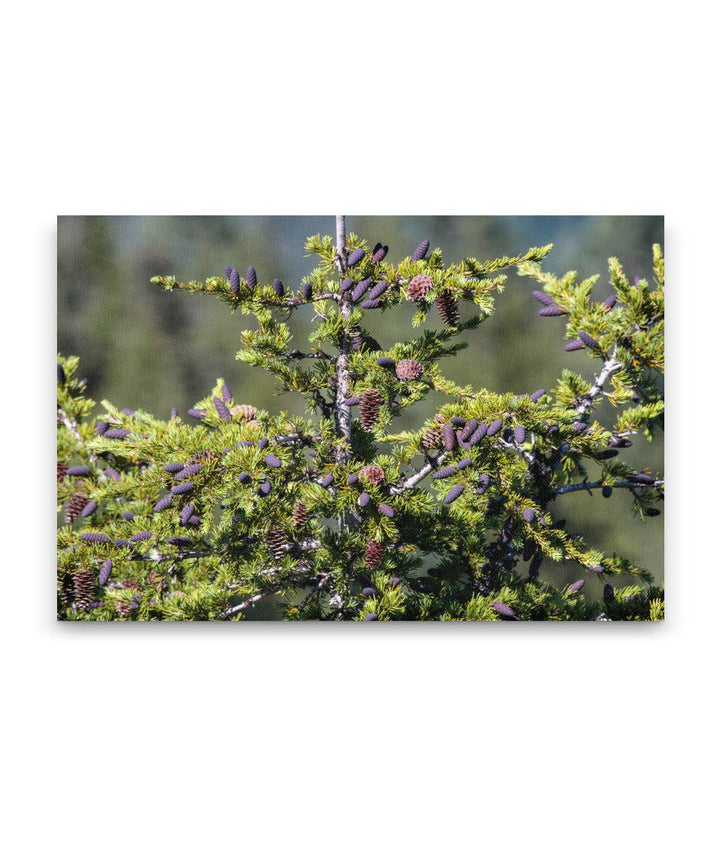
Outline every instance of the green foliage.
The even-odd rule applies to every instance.
[[[183,282],[171,275],[152,278],[164,290],[214,295],[256,322],[241,334],[237,359],[272,374],[280,392],[298,392],[307,400],[307,417],[263,411],[233,399],[222,378],[193,409],[190,423],[174,414],[168,421],[103,402],[104,413],[94,420],[75,357],[59,357],[58,400],[58,509],[69,521],[58,527],[58,616],[70,620],[232,620],[260,613],[268,602],[288,620],[596,620],[663,620],[663,601],[649,571],[620,556],[603,554],[553,516],[553,503],[562,494],[611,487],[627,492],[639,517],[656,515],[665,484],[659,476],[636,471],[612,456],[640,432],[651,438],[662,426],[664,265],[659,246],[653,247],[655,283],[630,282],[616,258],[608,263],[616,302],[594,302],[592,295],[598,277],[554,276],[541,267],[550,245],[513,257],[446,264],[439,249],[420,260],[373,261],[373,248],[352,233],[340,249],[329,236],[313,236],[305,246],[318,264],[301,285],[278,294],[271,284],[250,284],[241,276],[235,292],[226,276]],[[551,392],[530,396],[461,387],[445,377],[439,364],[468,345],[458,337],[477,333],[505,286],[503,271],[512,268],[535,279],[566,319],[566,337],[598,358],[598,373],[590,380],[567,368]],[[421,327],[437,308],[447,324],[383,349],[362,326],[367,314],[395,307],[407,312],[408,326]],[[541,579],[543,563],[574,562],[605,581],[605,603],[586,601],[581,586],[558,589]],[[392,431],[395,420],[434,391],[446,398],[432,419],[416,431]],[[312,312],[313,329],[305,350],[295,350],[290,322],[296,312]],[[597,421],[596,405],[604,398],[613,406],[613,420],[606,426]],[[362,261],[347,270],[346,257],[355,249],[366,250]],[[431,279],[421,296],[409,285],[420,274]],[[378,282],[386,284],[375,304],[363,305]],[[458,304],[457,318],[443,309],[443,301]]]

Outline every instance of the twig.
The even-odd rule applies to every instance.
[[[620,480],[611,484],[607,484],[600,481],[569,484],[555,490],[555,495],[560,495],[583,490],[599,489],[605,486],[616,488],[634,489],[653,488],[664,488],[664,480],[658,480],[651,484],[644,484],[632,481]]]
[[[577,413],[582,416],[592,404],[595,398],[603,392],[604,385],[610,377],[618,372],[623,367],[623,363],[616,359],[617,350],[617,346],[615,346],[611,355],[604,363],[603,368],[600,373],[595,378],[594,383],[590,390],[581,400],[576,409]]]

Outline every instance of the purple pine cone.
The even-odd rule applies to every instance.
[[[353,288],[353,281],[349,278],[345,278],[341,284],[340,288],[342,293],[345,293]]]
[[[135,412],[134,410],[130,408],[122,408],[121,412],[125,414],[125,415],[132,416],[136,413]]]
[[[169,492],[173,495],[180,495],[192,492],[194,490],[194,486],[192,482],[183,482],[183,483],[173,486]]]
[[[371,300],[375,300],[381,296],[385,292],[388,287],[387,281],[381,280],[372,288],[368,296]]]
[[[117,538],[118,539],[114,539],[114,545],[119,548],[123,548],[131,546],[129,541],[125,539],[121,539]]]
[[[261,495],[266,496],[271,492],[271,486],[269,481],[264,481],[266,482],[261,483],[258,489],[258,493]]]
[[[466,424],[466,420],[461,417],[453,417],[449,420],[451,424],[456,427],[462,427]]]
[[[471,418],[464,426],[463,430],[461,431],[459,439],[468,442],[478,427],[478,420],[475,418]]]
[[[232,422],[232,416],[229,410],[224,402],[220,399],[216,397],[213,397],[213,403],[218,414],[221,419],[226,422]]]
[[[254,289],[257,285],[257,275],[255,270],[253,266],[248,266],[246,274],[246,281],[249,289]]]
[[[268,466],[276,468],[282,466],[281,460],[276,456],[272,454],[267,454],[264,459]]]
[[[486,423],[481,423],[471,436],[468,441],[469,445],[472,446],[476,445],[479,441],[485,437],[487,432],[487,427],[488,427]]]
[[[356,474],[352,474],[347,477],[347,482],[349,485],[353,485],[357,483],[359,480],[359,476]]]
[[[362,492],[358,499],[358,504],[362,507],[366,507],[370,501],[370,495],[366,492]]]
[[[107,466],[104,472],[107,477],[111,478],[116,481],[120,481],[121,477],[119,472],[117,472],[114,468]]]
[[[584,343],[580,339],[572,340],[564,346],[564,350],[569,352],[579,350],[585,347]]]
[[[174,479],[180,481],[186,478],[196,475],[200,472],[202,468],[200,464],[189,464],[181,470],[175,474]]]
[[[458,466],[453,465],[440,469],[433,473],[433,479],[443,479],[451,476],[456,474],[458,470]]]
[[[193,542],[188,538],[180,536],[174,536],[167,539],[167,543],[177,547],[191,546]]]
[[[276,296],[280,298],[284,297],[285,291],[284,286],[280,279],[275,278],[273,281],[273,289]]]
[[[361,400],[361,396],[354,396],[345,399],[345,404],[349,405],[350,406],[354,406],[359,404]]]
[[[585,584],[584,579],[580,579],[575,582],[569,586],[568,591],[570,593],[575,593],[581,590]]]
[[[572,425],[573,431],[576,433],[584,433],[588,427],[587,423],[580,421],[575,421]]]
[[[206,411],[203,409],[191,408],[186,412],[192,417],[201,420],[205,419],[206,415]]]
[[[539,389],[532,393],[529,397],[531,402],[537,402],[540,398],[546,394],[546,389]]]
[[[71,476],[82,477],[91,475],[91,470],[86,466],[75,466],[67,469],[66,476]]]
[[[232,293],[236,296],[238,296],[240,292],[240,278],[239,274],[237,270],[231,267],[229,274],[230,288]]]
[[[389,505],[385,503],[380,503],[378,506],[378,510],[384,515],[392,518],[395,514],[394,508]]]
[[[186,526],[191,517],[195,514],[195,509],[193,503],[189,503],[183,507],[180,514],[180,521],[183,526]]]
[[[224,402],[228,402],[232,400],[232,396],[228,386],[224,383],[221,389],[221,396]]]
[[[549,306],[549,307],[557,305],[554,299],[549,295],[542,291],[534,290],[532,293],[533,297],[545,306]]]
[[[478,480],[478,486],[477,490],[478,494],[482,495],[486,491],[489,486],[490,482],[490,478],[488,474],[481,474]]]
[[[633,481],[639,484],[648,485],[652,485],[656,482],[654,478],[643,473],[636,473],[628,476],[629,480]]]
[[[514,430],[514,436],[516,444],[521,444],[525,442],[526,434],[526,429],[521,425],[517,425]]]
[[[504,617],[511,618],[515,618],[516,615],[513,609],[501,601],[495,601],[492,605],[493,609],[500,615]]]
[[[269,441],[267,437],[262,437],[258,442],[258,448],[259,450],[263,450],[265,448],[269,445]]]
[[[57,363],[57,384],[62,385],[66,384],[66,375],[62,366],[60,363]]]
[[[583,331],[579,331],[578,336],[584,345],[594,350],[600,350],[598,342],[591,336]]]
[[[464,486],[460,484],[457,484],[451,488],[444,498],[444,501],[447,505],[453,502],[464,492]]]
[[[129,537],[129,541],[133,543],[141,542],[149,540],[154,536],[154,532],[150,531],[141,531],[143,532],[136,533]]]
[[[502,426],[502,419],[497,419],[490,423],[487,429],[486,434],[488,437],[493,436],[501,430]]]
[[[535,518],[535,511],[530,508],[524,510],[522,515],[525,522],[530,524]]]
[[[320,486],[327,488],[331,486],[334,482],[334,477],[332,474],[328,474],[322,478],[320,482]]]
[[[111,543],[111,539],[106,535],[102,533],[86,532],[80,535],[81,540],[83,540],[89,543],[103,544],[107,544]]]
[[[608,485],[604,485],[602,489],[602,496],[605,498],[610,498],[612,495],[613,490],[612,486]]]
[[[309,301],[312,297],[313,291],[311,282],[307,282],[302,285],[302,293],[304,300]]]
[[[377,359],[377,365],[384,368],[394,371],[396,367],[396,363],[395,360],[389,357],[381,357]]]
[[[597,566],[593,566],[589,568],[589,570],[595,573],[599,574],[604,572],[604,568],[602,566],[598,565]]]
[[[96,511],[98,507],[98,503],[94,500],[90,500],[84,507],[80,513],[80,518],[85,518],[90,516]]]
[[[378,619],[378,615],[374,613],[370,613],[365,616],[364,621],[377,621]]]
[[[371,587],[366,587],[362,589],[362,594],[366,596],[372,596],[376,594],[377,594],[377,590]]]
[[[99,586],[105,586],[107,583],[110,577],[112,569],[112,560],[108,559],[101,565],[99,571],[98,580]]]
[[[377,300],[365,300],[361,305],[362,308],[367,309],[373,309],[381,307],[381,301]]]
[[[246,483],[251,481],[251,477],[249,473],[245,472],[241,472],[238,477],[238,480],[242,483]]]
[[[185,465],[179,462],[171,462],[163,467],[163,471],[171,474],[180,472],[184,469]]]
[[[168,508],[172,505],[173,500],[173,496],[171,494],[167,494],[157,501],[154,507],[154,512],[159,512]]]
[[[553,306],[548,306],[542,309],[538,312],[538,315],[544,317],[556,317],[561,316],[567,314],[565,308],[555,305],[551,305]]]
[[[368,289],[371,283],[371,278],[366,278],[368,279],[361,280],[355,287],[351,293],[351,297],[353,302],[357,302],[365,293]]]
[[[389,247],[386,245],[377,245],[372,257],[372,262],[377,263],[381,262],[387,254]]]
[[[616,294],[613,294],[607,298],[602,304],[605,308],[609,311],[617,304],[618,298]]]
[[[448,423],[443,427],[443,439],[446,451],[452,451],[456,447],[457,437],[452,425]]]
[[[457,463],[457,469],[462,470],[472,465],[472,460],[469,458],[465,458]]]
[[[230,277],[230,275],[233,269],[231,266],[225,266],[225,273],[226,277]]]
[[[364,249],[359,248],[353,251],[349,256],[347,262],[347,266],[350,268],[355,266],[362,261],[366,254]]]
[[[428,251],[430,244],[429,240],[425,239],[417,246],[413,253],[411,257],[411,262],[416,262],[420,260],[424,259]]]
[[[196,515],[193,515],[189,518],[187,526],[199,526],[202,522],[200,517]]]
[[[622,437],[612,437],[609,441],[609,445],[615,447],[622,448],[626,448],[632,446],[632,441],[626,438]]]
[[[136,515],[132,512],[128,511],[124,511],[123,513],[122,511],[122,516],[125,520],[130,521],[134,519]]]
[[[109,427],[109,422],[100,420],[96,424],[96,433],[99,435],[103,435],[107,431]]]
[[[102,435],[110,439],[124,439],[130,435],[131,431],[127,429],[110,428]]]

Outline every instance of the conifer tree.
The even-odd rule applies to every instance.
[[[103,413],[96,419],[75,357],[58,357],[58,618],[66,620],[239,620],[267,599],[289,620],[661,620],[664,614],[663,593],[648,570],[617,554],[606,555],[554,518],[555,498],[578,491],[626,502],[640,520],[658,514],[665,486],[661,475],[624,464],[623,452],[640,433],[650,439],[663,427],[664,262],[659,245],[653,247],[654,281],[629,280],[617,258],[608,260],[613,296],[601,302],[591,297],[597,276],[579,281],[574,271],[559,278],[542,268],[550,245],[512,257],[447,263],[428,240],[394,264],[388,248],[345,233],[345,217],[337,217],[335,237],[315,235],[305,245],[317,266],[300,284],[281,283],[248,266],[244,275],[234,266],[201,282],[157,275],[151,283],[166,290],[212,295],[256,321],[255,329],[244,330],[237,358],[274,376],[280,390],[300,392],[308,405],[305,415],[261,411],[251,402],[236,401],[223,378],[182,417],[174,411],[167,420],[102,401]],[[493,311],[510,269],[535,280],[539,314],[552,325],[563,319],[569,366],[577,349],[591,353],[598,371],[588,379],[568,367],[552,389],[517,395],[461,386],[444,376],[440,361],[457,353]],[[366,316],[392,307],[405,312],[418,334],[384,349],[363,327]],[[392,422],[435,389],[446,401],[419,431],[395,432]],[[552,563],[569,561],[584,568],[574,583],[558,589],[542,577]],[[313,328],[306,349],[294,349],[290,324],[296,312],[312,312]],[[600,603],[584,598],[586,578],[597,577],[605,584]],[[607,425],[599,420],[597,406],[604,399],[612,405]],[[421,329],[433,312],[442,322],[441,329]]]

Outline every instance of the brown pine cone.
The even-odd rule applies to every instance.
[[[384,480],[385,476],[384,470],[380,467],[376,465],[367,465],[360,469],[359,474],[360,478],[365,479],[375,486],[379,484]]]
[[[309,514],[306,507],[303,502],[298,502],[293,512],[291,520],[294,527],[301,528],[307,524],[309,519]]]
[[[57,483],[61,482],[64,478],[67,472],[68,468],[67,464],[61,462],[57,462]]]
[[[360,420],[362,427],[366,430],[370,430],[377,420],[379,413],[381,401],[380,394],[376,388],[371,388],[364,391],[361,396],[360,409]]]
[[[60,585],[60,591],[59,593],[61,602],[65,607],[69,607],[72,603],[74,599],[74,575],[70,573],[66,573],[62,578]]]
[[[75,608],[82,611],[90,609],[94,601],[95,587],[95,576],[92,570],[86,569],[79,569],[73,576],[73,595]]]
[[[281,561],[286,552],[286,543],[287,541],[284,529],[281,527],[274,527],[269,530],[267,538],[267,543],[270,550],[271,554],[276,561]]]
[[[230,411],[233,416],[242,418],[243,419],[249,421],[254,419],[258,412],[257,408],[251,405],[239,404],[230,409]]]
[[[412,279],[408,286],[407,294],[411,301],[418,302],[424,299],[433,287],[433,281],[430,276],[423,274],[419,274]]]
[[[452,294],[446,292],[438,297],[436,301],[437,308],[441,318],[446,325],[452,327],[457,327],[459,320],[459,309],[457,301]]]
[[[88,500],[87,494],[82,493],[74,493],[66,505],[65,512],[65,523],[68,524],[72,523],[81,513],[87,504]]]
[[[419,378],[422,376],[424,369],[423,365],[418,361],[410,359],[403,359],[398,362],[395,370],[397,378],[404,380],[414,380]]]
[[[385,545],[381,542],[371,540],[366,544],[365,557],[365,561],[367,566],[370,570],[374,570],[378,568],[382,562],[385,552]]]

